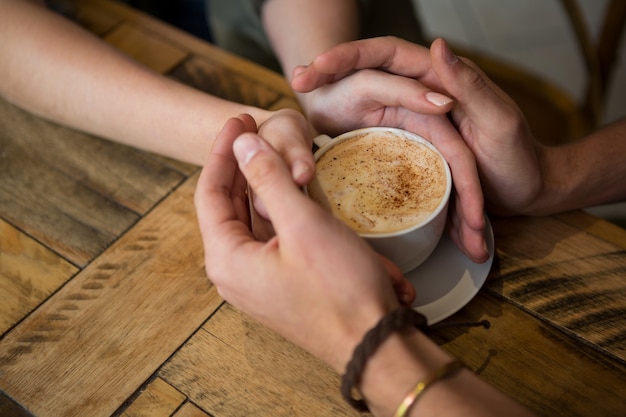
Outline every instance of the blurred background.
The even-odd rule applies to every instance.
[[[564,2],[556,0],[413,0],[424,29],[432,37],[441,36],[454,43],[501,59],[534,73],[559,87],[579,102],[583,101],[587,79],[584,59],[570,19],[563,6]],[[622,34],[607,91],[605,106],[602,116],[602,122],[613,121],[626,115],[626,43]],[[598,43],[609,0],[577,0],[592,43]]]

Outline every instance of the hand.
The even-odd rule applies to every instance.
[[[453,103],[442,98],[447,96],[436,95],[431,86],[442,89],[430,62],[430,53],[427,49],[396,38],[386,37],[342,44],[319,56],[307,67],[297,68],[291,85],[299,92],[320,91],[308,102],[313,103],[324,95],[330,97],[322,103],[328,103],[328,115],[313,114],[313,109],[324,106],[311,106],[310,115],[311,120],[326,129],[350,129],[366,126],[388,126],[399,127],[416,133],[430,140],[442,153],[450,165],[455,187],[455,195],[451,202],[451,226],[450,233],[457,246],[476,262],[484,262],[488,257],[484,232],[485,228],[483,198],[474,155],[456,130],[442,113],[450,109]],[[344,101],[352,104],[343,109],[333,107],[333,103],[340,103],[336,96],[344,96]],[[404,53],[399,58],[393,55],[395,48],[410,48],[411,55]],[[435,95],[435,100],[445,104],[436,106],[427,100]],[[351,122],[342,126],[338,120]]]
[[[292,109],[282,109],[275,112],[259,126],[259,134],[268,139],[270,143],[283,158],[291,170],[292,177],[296,184],[303,186],[311,180],[315,172],[315,162],[311,151],[312,147],[312,134],[310,126],[302,114]],[[251,224],[255,237],[261,240],[269,240],[275,233],[263,201],[255,195],[252,190],[248,190],[251,204]]]
[[[411,302],[415,294],[411,284],[392,268],[393,285],[387,268],[371,248],[350,229],[305,196],[294,182],[284,161],[270,145],[254,132],[254,123],[247,115],[228,121],[217,138],[198,182],[195,200],[204,247],[207,274],[225,300],[333,366],[337,371],[343,371],[354,347],[366,332],[386,313],[400,304],[394,291]],[[265,203],[269,216],[277,235],[266,242],[256,240],[249,229],[245,177],[250,186]]]
[[[457,58],[450,50],[443,39],[436,39],[431,46],[431,57],[433,68],[443,88],[457,100],[457,104],[451,113],[453,122],[476,157],[488,208],[494,213],[506,215],[523,213],[537,199],[542,187],[542,174],[538,157],[539,147],[520,109],[511,98],[498,87],[471,61]],[[404,53],[411,54],[409,49]]]
[[[310,67],[296,67],[292,84],[296,91],[309,93],[300,96],[308,118],[316,131],[335,136],[350,130],[368,126],[386,126],[399,127],[412,117],[426,115],[443,115],[452,109],[453,100],[446,96],[426,88],[416,79],[400,77],[378,70],[363,70],[347,74],[336,82],[330,82],[333,78],[327,78],[328,84],[320,85],[321,79],[316,79],[315,89],[311,89],[311,74],[320,75],[311,71]]]
[[[267,139],[271,146],[280,154],[291,169],[291,174],[297,185],[304,186],[313,178],[315,171],[315,162],[311,151],[312,147],[312,130],[308,122],[302,114],[292,109],[282,109],[275,112],[259,126],[259,135]],[[307,146],[300,146],[304,143]]]
[[[317,57],[310,66],[296,70],[299,75],[292,83],[298,91],[309,91],[344,78],[358,69],[378,68],[392,74],[417,79],[428,88],[448,95],[455,99],[456,103],[451,112],[451,119],[476,159],[488,210],[498,214],[512,214],[523,213],[534,201],[541,189],[541,177],[537,155],[540,150],[518,106],[470,61],[455,57],[442,39],[434,40],[428,56],[424,55],[426,48],[392,37],[385,37],[352,42],[340,45]],[[417,112],[421,111],[410,102],[406,102],[407,109]],[[467,210],[476,215],[473,208],[467,206]],[[455,163],[449,161],[453,172]]]

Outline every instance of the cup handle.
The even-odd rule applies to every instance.
[[[332,140],[332,139],[330,136],[322,134],[314,138],[313,141],[315,144],[316,145],[321,148],[322,147]]]

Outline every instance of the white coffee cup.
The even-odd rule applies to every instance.
[[[431,143],[418,135],[400,129],[383,127],[371,127],[348,132],[333,139],[327,136],[319,136],[314,140],[319,147],[315,155],[318,171],[316,178],[307,186],[306,191],[309,196],[332,212],[357,232],[378,252],[392,261],[405,273],[417,267],[427,259],[436,247],[444,230],[452,184],[452,178],[447,162]],[[365,169],[357,169],[357,165],[366,165]],[[421,181],[414,178],[426,178]]]

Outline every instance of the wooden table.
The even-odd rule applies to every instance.
[[[5,416],[273,416],[331,416],[356,415],[342,401],[338,392],[339,376],[315,359],[223,302],[206,276],[192,198],[199,168],[144,153],[55,125],[0,101],[0,415]],[[557,216],[538,218],[493,219],[497,255],[487,283],[476,297],[450,320],[490,320],[491,329],[443,329],[432,333],[435,339],[485,379],[543,416],[625,416],[626,408],[626,230],[581,212],[572,212]],[[158,71],[214,94],[269,109],[297,105],[282,77],[228,54],[142,14],[112,1],[76,1],[72,17],[107,42]]]

